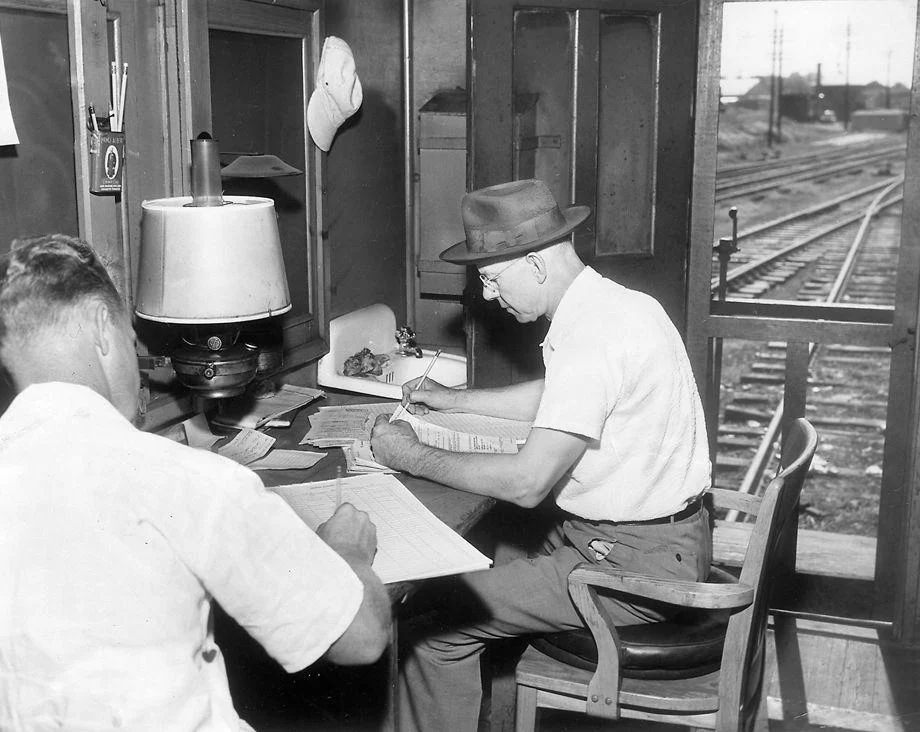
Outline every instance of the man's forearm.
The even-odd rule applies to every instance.
[[[355,617],[345,632],[327,651],[326,658],[334,663],[341,665],[361,665],[375,662],[387,647],[391,626],[391,603],[384,587],[379,578],[366,561],[355,557],[339,554],[349,565],[362,583],[364,588],[362,603]]]
[[[545,496],[548,489],[544,482],[534,480],[535,476],[521,470],[519,455],[507,455],[455,453],[417,443],[408,446],[404,453],[393,460],[397,469],[461,490],[495,498],[527,507],[535,505]]]
[[[455,391],[456,411],[513,419],[532,421],[536,415],[543,389],[544,380],[540,379],[501,387],[461,390]]]

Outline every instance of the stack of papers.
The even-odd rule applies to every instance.
[[[421,443],[441,449],[453,452],[476,453],[498,453],[513,454],[518,452],[518,446],[514,437],[495,435],[470,433],[448,428],[426,420],[427,415],[419,417],[404,411],[398,418],[405,421],[412,427]]]
[[[399,472],[377,462],[373,454],[369,440],[355,440],[351,445],[342,447],[346,462],[346,468],[349,473],[396,473]]]
[[[378,546],[372,567],[384,583],[414,580],[486,569],[491,566],[491,561],[428,510],[404,485],[391,475],[363,475],[342,479],[340,483],[341,499],[368,513],[376,528]],[[279,486],[271,489],[279,494],[308,526],[314,530],[331,516],[337,508],[337,480]]]
[[[340,407],[322,406],[310,419],[311,427],[300,443],[321,447],[343,447],[348,472],[395,472],[375,461],[370,446],[371,429],[378,415],[398,412],[397,418],[408,422],[423,444],[454,452],[499,453],[514,454],[526,440],[532,426],[529,422],[504,419],[472,414],[431,412],[423,416],[412,415],[393,402],[358,404]]]
[[[393,410],[393,405],[389,404],[357,405],[341,407],[321,407],[310,419],[310,428],[300,443],[324,448],[349,446],[356,440],[369,440],[373,423],[371,407]]]
[[[220,412],[214,419],[215,423],[226,427],[257,429],[263,427],[290,426],[291,418],[286,414],[326,395],[322,390],[290,385],[282,385],[274,394],[266,397],[258,398],[250,392],[222,403]]]
[[[217,449],[218,454],[233,460],[254,470],[289,469],[307,469],[326,456],[322,453],[297,450],[272,450],[276,438],[251,429],[243,428],[230,442]],[[212,433],[205,417],[198,414],[182,423],[187,443],[192,447],[209,450],[221,437]]]

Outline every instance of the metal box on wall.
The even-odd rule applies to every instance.
[[[466,270],[464,266],[447,263],[439,259],[440,252],[465,237],[460,214],[460,201],[466,190],[466,138],[467,96],[465,90],[452,90],[438,93],[422,106],[419,113],[419,233],[416,251],[419,280],[419,288],[422,293],[460,295],[464,289]]]
[[[449,246],[463,240],[465,236],[460,213],[461,200],[466,191],[467,145],[467,94],[463,89],[439,91],[419,110],[419,221],[416,253],[420,293],[459,296],[463,291],[466,279],[466,267],[441,261],[438,255]],[[514,175],[516,179],[531,178],[534,173],[534,162],[538,139],[535,134],[536,95],[520,95],[516,102],[514,126],[516,142]]]

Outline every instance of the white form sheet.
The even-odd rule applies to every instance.
[[[251,470],[277,470],[308,469],[325,457],[327,453],[320,453],[308,451],[288,449],[276,449],[270,451],[266,456],[246,464]]]
[[[377,530],[378,549],[373,564],[373,569],[384,583],[414,580],[486,569],[491,566],[491,561],[428,510],[403,484],[391,475],[375,474],[341,478],[342,500],[368,513]],[[309,526],[314,530],[334,513],[336,500],[336,480],[280,486],[269,489],[278,493]]]
[[[412,427],[421,443],[444,450],[453,452],[474,453],[513,454],[518,452],[517,443],[512,439],[487,435],[481,435],[461,432],[424,421],[418,417],[405,412],[400,418],[408,423]]]
[[[394,473],[399,472],[377,462],[373,454],[369,440],[356,440],[350,445],[342,447],[346,462],[347,471],[350,473],[371,473],[375,472],[390,473]]]
[[[531,422],[467,413],[451,413],[432,411],[425,415],[413,416],[406,412],[397,417],[411,423],[414,427],[420,423],[433,425],[467,435],[500,438],[520,445],[525,442],[532,427]],[[397,402],[383,402],[379,403],[356,404],[343,407],[321,406],[317,415],[328,415],[329,419],[334,415],[350,415],[354,420],[350,426],[357,428],[358,417],[363,413],[365,422],[362,436],[353,439],[369,439],[371,429],[378,415],[395,413],[401,405]],[[330,427],[335,423],[327,422]]]
[[[275,438],[254,430],[244,428],[228,443],[217,450],[220,455],[231,459],[245,466],[263,456],[269,451],[275,442]]]
[[[192,447],[208,450],[218,441],[221,439],[219,435],[214,435],[211,431],[206,418],[203,414],[196,414],[196,415],[184,421],[181,425],[184,430],[187,444]]]

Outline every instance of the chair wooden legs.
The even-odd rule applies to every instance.
[[[516,704],[515,732],[534,732],[536,728],[537,702],[537,690],[531,687],[517,685]]]
[[[767,686],[765,677],[764,683],[764,687],[761,692],[760,699],[752,727],[753,732],[768,732],[769,727],[768,714]]]

